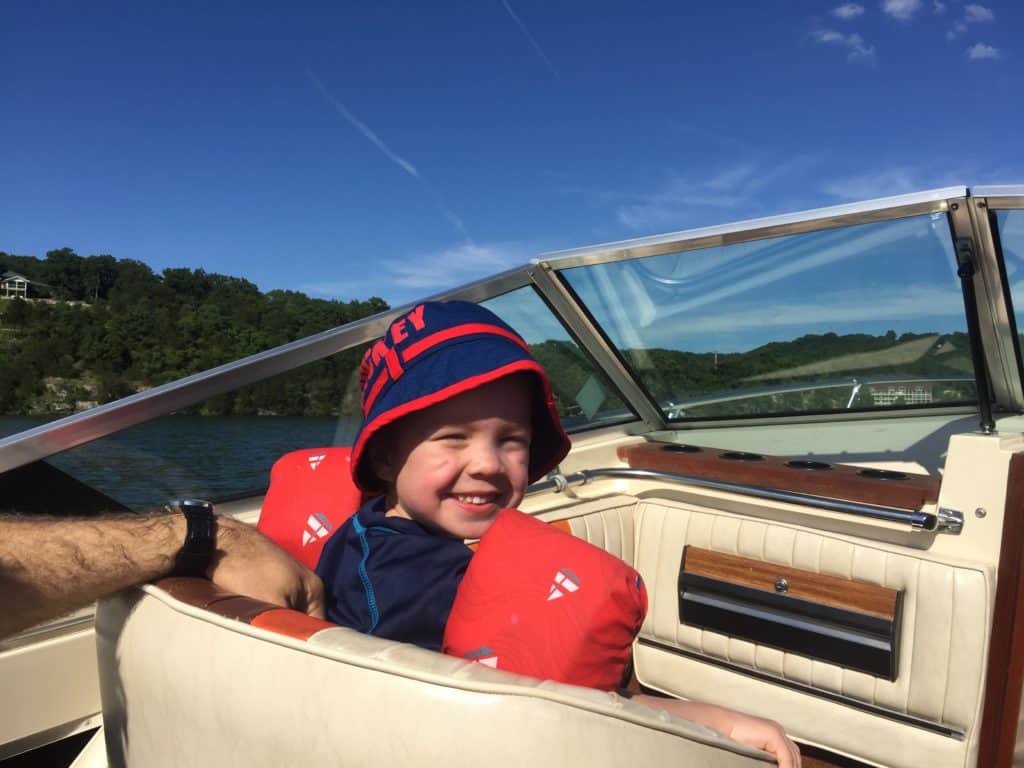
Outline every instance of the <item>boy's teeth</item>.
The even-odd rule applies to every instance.
[[[479,496],[472,496],[460,495],[456,497],[460,501],[465,503],[480,504],[486,503],[488,501],[486,498]]]

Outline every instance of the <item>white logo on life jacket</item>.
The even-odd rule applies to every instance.
[[[305,546],[312,542],[325,537],[334,529],[324,513],[314,513],[308,517],[302,539],[302,546]]]
[[[567,594],[575,592],[580,589],[580,579],[569,570],[563,568],[556,573],[553,579],[553,583],[550,588],[547,600],[550,601],[560,598]]]
[[[499,658],[489,647],[481,647],[468,652],[464,656],[467,660],[474,661],[496,669],[498,668],[498,662]]]
[[[325,458],[327,454],[321,454],[317,455],[311,455],[307,457],[307,460],[311,469],[311,470],[315,471],[319,465]]]

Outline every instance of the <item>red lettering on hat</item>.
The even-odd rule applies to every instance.
[[[390,331],[391,339],[393,344],[397,344],[409,337],[408,336],[405,326],[405,319],[401,319],[392,324]]]
[[[371,373],[372,368],[371,361],[371,349],[369,347],[362,357],[359,369],[359,374],[360,388],[365,387],[367,381]]]
[[[423,330],[425,327],[425,322],[423,318],[425,306],[421,304],[415,308],[407,315],[407,319],[411,322],[417,331]]]
[[[388,348],[384,358],[387,365],[388,372],[392,380],[396,381],[402,376],[403,372],[396,350],[393,348]]]
[[[389,348],[383,340],[378,340],[373,346],[370,351],[372,364],[376,366],[385,356],[389,350]]]

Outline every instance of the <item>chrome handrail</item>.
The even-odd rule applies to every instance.
[[[953,510],[944,509],[942,516],[920,510],[911,510],[836,499],[803,493],[661,471],[627,468],[601,468],[580,471],[566,475],[555,475],[530,486],[527,491],[528,495],[553,490],[558,493],[575,484],[582,485],[599,478],[642,480],[651,480],[696,486],[702,488],[739,494],[750,497],[814,507],[831,511],[908,525],[915,531],[959,533],[963,523],[963,515]]]

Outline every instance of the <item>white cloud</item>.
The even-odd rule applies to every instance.
[[[922,186],[916,179],[914,174],[906,169],[895,168],[875,173],[868,173],[834,180],[823,184],[823,191],[841,200],[856,201],[901,194],[921,190]]]
[[[921,0],[884,0],[882,5],[883,11],[897,19],[905,21],[910,19],[921,7]]]
[[[856,175],[835,178],[821,185],[821,191],[836,198],[841,202],[866,200],[903,194],[965,185],[968,181],[979,185],[991,179],[1012,178],[1014,173],[1018,173],[1016,168],[997,171],[983,169],[972,165],[949,165],[922,163],[917,165],[901,166],[863,172]]]
[[[924,284],[903,286],[877,287],[870,302],[865,302],[863,290],[831,292],[827,297],[818,297],[818,301],[794,302],[782,302],[772,305],[759,304],[750,310],[737,310],[735,306],[720,314],[715,313],[711,304],[687,316],[685,325],[688,335],[695,336],[734,332],[743,330],[793,325],[812,327],[826,322],[831,325],[843,323],[868,322],[879,320],[879,307],[885,307],[885,317],[890,320],[936,317],[956,317],[964,315],[962,294],[956,288]],[[656,328],[670,327],[674,336],[678,336],[678,326],[671,326],[660,319]],[[678,337],[669,341],[678,343]]]
[[[994,20],[994,13],[990,8],[977,4],[969,4],[964,7],[964,15],[962,19],[954,23],[952,28],[948,31],[946,36],[948,40],[953,40],[966,32],[968,28],[968,24],[989,22]],[[993,58],[997,56],[991,54],[983,54],[979,55],[971,55],[971,58]],[[979,47],[977,44],[972,50]],[[998,52],[992,49],[997,55]],[[984,46],[986,49],[990,46]]]
[[[1000,57],[1000,50],[990,45],[979,42],[967,50],[968,57],[973,60],[978,59],[995,59]]]
[[[935,14],[943,14],[946,9],[946,4],[940,0],[934,0],[933,6],[933,10]]]
[[[669,227],[679,229],[698,224],[699,212],[709,209],[750,209],[758,206],[761,199],[760,191],[807,163],[809,158],[799,157],[774,167],[765,167],[754,162],[739,163],[706,175],[704,179],[696,181],[678,174],[671,175],[661,189],[630,196],[615,211],[620,223],[633,230]]]
[[[711,176],[704,184],[708,188],[721,191],[733,190],[748,183],[757,170],[756,163],[746,163],[722,170]]]
[[[966,22],[973,23],[985,22],[994,20],[994,14],[992,10],[984,6],[977,4],[967,4],[964,9]]]
[[[865,10],[862,5],[855,3],[846,3],[833,9],[832,14],[837,17],[846,20],[852,19],[863,15]]]
[[[846,48],[848,52],[848,59],[852,61],[858,59],[870,61],[874,59],[875,51],[874,46],[867,43],[860,34],[856,33],[845,35],[834,30],[816,30],[812,35],[816,42],[820,44],[837,45]]]
[[[770,253],[774,245],[755,242],[746,244],[741,248],[732,247],[732,257],[741,259],[733,269],[733,277],[729,282],[672,302],[660,304],[657,308],[657,315],[668,316],[684,313],[691,316],[697,308],[707,315],[706,319],[712,323],[715,313],[723,318],[736,317],[737,303],[725,301],[773,285],[785,285],[787,280],[831,264],[861,257],[879,248],[888,246],[898,238],[908,237],[918,239],[924,235],[918,222],[909,219],[886,226],[862,230],[855,235],[809,251],[794,250],[785,258],[759,254],[765,248]],[[774,313],[753,313],[762,315],[761,323],[767,325],[793,323],[792,312],[780,312]],[[874,301],[865,303],[861,295],[855,310],[864,319],[869,319],[879,306]],[[817,307],[832,306],[834,299],[822,302],[819,294],[808,302]],[[821,288],[835,296],[842,295],[843,287],[836,285]],[[782,322],[773,322],[770,316],[787,318]],[[818,317],[827,316],[833,311],[818,311]],[[640,304],[634,297],[629,302],[636,307]],[[720,254],[716,253],[708,255],[714,259]],[[903,285],[893,290],[904,291]],[[694,319],[695,327],[702,321]]]
[[[329,280],[300,285],[297,289],[311,295],[344,298],[371,295],[380,296],[394,306],[433,294],[525,264],[535,254],[524,244],[463,244],[435,252],[411,254],[403,257],[385,259],[355,279]]]
[[[646,290],[642,262],[628,262],[609,269],[606,275],[634,322],[644,328],[645,342],[652,346],[679,346],[682,333],[697,346],[708,344],[711,337],[726,335],[712,342],[722,351],[727,351],[719,344],[744,343],[735,334],[756,329],[761,334],[769,327],[797,326],[805,329],[879,320],[879,306],[888,319],[963,316],[962,294],[955,273],[956,266],[945,222],[938,217],[923,228],[919,220],[909,219],[853,230],[838,237],[833,233],[822,233],[779,251],[777,241],[752,241],[722,249],[688,252],[685,260],[676,259],[669,272],[680,288],[672,298],[659,298],[655,304]],[[862,263],[866,255],[878,253],[903,243],[920,241],[936,248],[936,237],[945,244],[949,272],[923,282],[897,281],[871,287],[871,301],[865,301],[864,286],[827,278],[837,273],[830,265]],[[598,283],[582,293],[585,303],[594,301],[593,292],[606,292]],[[789,286],[807,285],[817,279],[818,289],[795,292]],[[629,345],[629,340],[619,339],[617,343]]]
[[[492,245],[464,244],[433,253],[420,255],[416,257],[385,260],[382,265],[391,274],[396,285],[406,288],[437,290],[445,289],[528,262],[529,255],[504,246]]]

